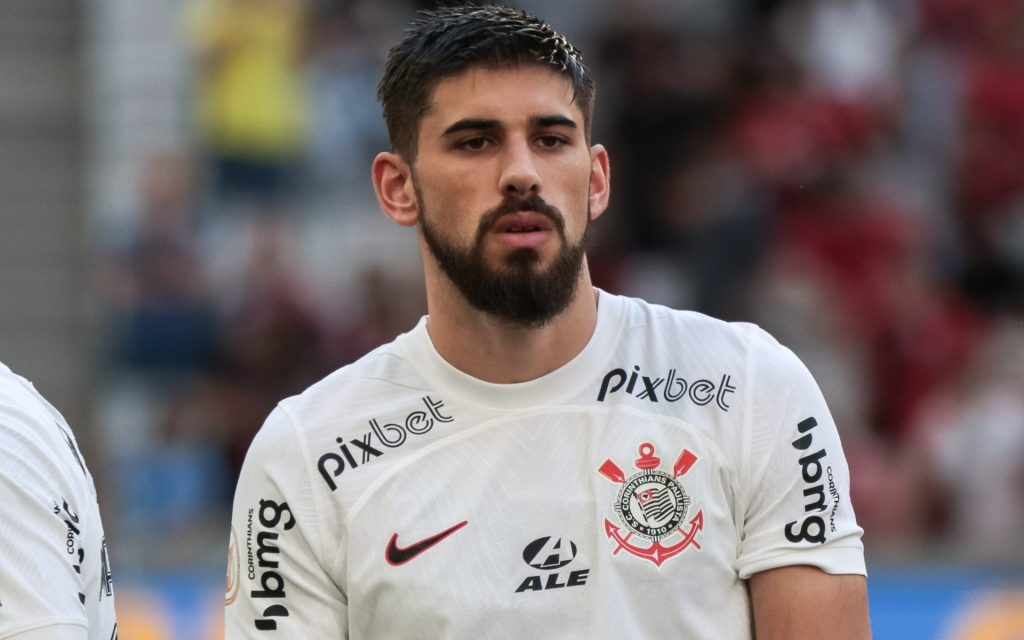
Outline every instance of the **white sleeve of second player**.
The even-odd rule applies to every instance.
[[[84,626],[66,625],[61,624],[27,631],[4,637],[3,640],[88,640],[88,631]]]
[[[327,549],[336,549],[342,542],[334,532],[323,529],[314,499],[309,466],[292,422],[284,410],[277,407],[254,439],[245,459],[234,497],[225,600],[225,640],[284,638],[348,638],[346,596],[331,577],[324,565]]]
[[[849,471],[836,426],[822,394],[811,374],[797,357],[759,330],[753,337],[751,368],[754,393],[751,402],[751,419],[749,424],[741,501],[743,524],[740,553],[736,568],[741,579],[768,569],[799,564],[815,566],[829,573],[866,573],[860,528],[857,524],[849,496]]]
[[[93,496],[83,497],[84,493],[63,478],[60,466],[53,458],[53,454],[36,435],[38,415],[8,406],[0,410],[0,639],[35,629],[44,630],[56,625],[70,625],[86,629],[88,624],[84,606],[83,562],[81,542],[88,523],[85,500],[94,500]]]

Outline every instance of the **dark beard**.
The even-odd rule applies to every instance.
[[[427,221],[422,195],[417,187],[416,195],[420,209],[420,224],[425,241],[436,262],[468,302],[476,309],[519,326],[533,328],[543,326],[567,308],[574,298],[586,248],[590,236],[589,209],[584,233],[578,245],[569,244],[565,236],[564,219],[560,212],[535,194],[525,199],[507,199],[497,207],[487,212],[481,220],[473,246],[465,250],[441,238]],[[483,255],[484,237],[499,218],[508,213],[527,210],[539,212],[550,219],[562,240],[562,246],[550,267],[542,271],[537,268],[540,257],[534,249],[526,248],[518,249],[509,254],[504,266],[496,270],[487,265]]]

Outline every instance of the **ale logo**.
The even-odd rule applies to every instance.
[[[523,560],[531,567],[542,570],[551,570],[560,568],[570,563],[577,556],[577,545],[569,539],[563,543],[563,539],[547,536],[536,540],[527,545],[523,552]]]
[[[563,572],[557,571],[574,561],[578,554],[578,546],[567,538],[545,536],[529,543],[524,549],[522,555],[523,560],[529,567],[548,573],[530,575],[524,579],[516,590],[516,594],[531,591],[544,591],[585,585],[589,575],[589,568]]]

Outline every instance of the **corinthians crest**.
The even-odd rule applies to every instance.
[[[614,509],[620,524],[627,529],[625,533],[609,519],[605,519],[605,534],[616,543],[613,555],[623,550],[639,558],[648,560],[658,566],[692,546],[701,549],[697,538],[704,525],[701,509],[687,521],[692,501],[678,478],[684,476],[698,460],[696,455],[685,449],[679,454],[670,473],[659,469],[662,460],[655,455],[654,444],[644,442],[638,448],[639,457],[633,462],[638,472],[628,477],[614,461],[607,459],[598,470],[602,476],[620,486],[614,505]],[[650,544],[635,544],[630,541],[635,536]]]

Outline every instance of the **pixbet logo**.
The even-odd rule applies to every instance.
[[[317,467],[321,476],[332,492],[338,488],[335,479],[343,474],[346,469],[354,469],[373,458],[383,455],[385,451],[373,445],[374,440],[380,445],[387,448],[396,448],[402,446],[407,440],[409,434],[421,435],[431,431],[436,422],[445,423],[453,422],[454,418],[443,413],[444,401],[436,401],[425,395],[421,400],[427,410],[416,410],[411,412],[398,422],[381,424],[375,419],[368,420],[371,430],[359,438],[351,439],[346,443],[343,437],[336,438],[339,453],[329,452],[322,455],[318,460]],[[358,462],[355,454],[362,454]]]
[[[677,375],[676,369],[670,369],[664,377],[652,377],[642,374],[639,366],[634,366],[632,373],[627,373],[622,367],[609,371],[603,378],[597,400],[603,402],[606,397],[621,390],[630,395],[656,403],[660,401],[673,402],[686,399],[700,406],[709,405],[713,400],[721,410],[728,411],[730,406],[727,402],[727,396],[737,390],[731,383],[732,377],[725,373],[718,383],[705,379],[698,379],[691,382]]]
[[[578,551],[577,545],[570,539],[546,536],[533,541],[524,548],[522,556],[525,563],[532,568],[552,573],[527,576],[516,590],[516,594],[528,591],[540,591],[563,588],[583,586],[589,577],[589,569],[580,569],[561,574],[556,571],[569,564],[576,558]]]
[[[827,477],[832,506],[832,515],[830,519],[830,530],[835,531],[835,513],[840,500],[839,491],[835,484],[831,466],[823,468],[821,461],[828,454],[823,448],[799,458],[802,479],[808,487],[803,490],[803,494],[808,500],[804,506],[804,512],[815,514],[806,516],[802,521],[793,521],[786,524],[784,531],[786,539],[794,543],[806,541],[822,544],[827,540],[824,520],[819,514],[825,512],[828,508],[823,477]],[[806,451],[812,447],[813,437],[812,431],[818,424],[814,417],[810,417],[797,424],[798,430],[803,435],[792,442],[792,446],[799,451]]]

